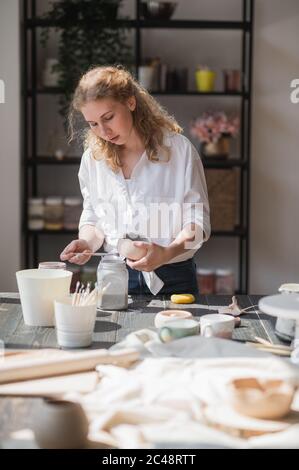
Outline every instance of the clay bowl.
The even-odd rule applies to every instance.
[[[288,383],[282,380],[258,380],[254,378],[244,378],[233,380],[230,385],[231,397],[231,404],[236,411],[244,415],[261,419],[279,419],[285,416],[289,413],[295,392],[295,387]]]
[[[193,315],[189,311],[181,310],[165,310],[158,312],[155,317],[154,322],[156,328],[160,328],[166,324],[167,323],[174,321],[188,319],[193,319]]]
[[[140,259],[146,255],[147,251],[145,248],[137,247],[135,246],[133,241],[130,239],[120,239],[118,242],[118,252],[123,256],[126,258],[136,261]]]

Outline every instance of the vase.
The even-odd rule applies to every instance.
[[[154,74],[155,70],[153,66],[141,65],[143,66],[139,66],[138,70],[139,82],[141,86],[147,90],[152,90],[153,85],[154,81]]]
[[[229,156],[230,150],[230,137],[226,136],[222,136],[217,142],[205,143],[201,144],[201,153],[203,157],[225,158]]]
[[[87,447],[88,421],[84,411],[80,404],[64,400],[48,399],[44,400],[40,407],[36,412],[33,419],[32,427],[38,446],[43,449],[81,449]]]

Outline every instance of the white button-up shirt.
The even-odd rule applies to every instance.
[[[99,227],[105,234],[104,250],[109,251],[116,248],[118,239],[129,235],[131,238],[138,237],[167,247],[187,224],[194,223],[198,225],[203,229],[204,235],[203,242],[210,237],[210,222],[207,189],[202,162],[195,148],[187,138],[180,134],[165,132],[164,143],[170,147],[170,160],[166,161],[165,155],[160,154],[158,162],[150,162],[145,151],[133,169],[130,180],[126,180],[121,169],[116,173],[106,164],[105,160],[95,160],[92,155],[92,151],[88,148],[83,154],[79,171],[79,182],[84,201],[82,214],[80,219],[79,228],[87,224]],[[169,263],[183,261],[192,257],[200,245],[195,249],[191,249],[172,259]]]

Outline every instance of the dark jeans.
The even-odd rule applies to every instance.
[[[199,295],[196,276],[196,264],[192,258],[185,261],[164,265],[156,269],[155,272],[165,284],[158,294],[170,294],[189,293],[195,295]],[[129,294],[151,294],[145,282],[142,272],[134,270],[127,266],[129,273]]]

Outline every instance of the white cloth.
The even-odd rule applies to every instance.
[[[210,226],[209,207],[205,177],[201,160],[195,148],[185,136],[166,132],[164,138],[164,143],[171,148],[171,157],[169,161],[165,161],[163,154],[159,155],[160,162],[149,162],[145,151],[133,170],[130,181],[130,191],[129,192],[122,170],[116,173],[111,170],[104,160],[97,161],[93,158],[91,150],[87,149],[83,154],[79,171],[79,182],[84,201],[82,213],[79,224],[79,229],[86,224],[98,226],[105,233],[105,240],[104,249],[108,252],[116,248],[118,240],[130,233],[138,236],[163,246],[168,246],[186,225],[193,222],[202,227],[204,234],[203,242],[210,237]],[[171,263],[183,261],[193,257],[202,243],[195,249],[191,249],[169,261]],[[153,204],[162,203],[164,211],[174,209],[173,216],[165,217],[166,212],[159,215],[159,209]],[[150,276],[146,276],[148,285],[153,286]]]
[[[153,295],[157,295],[164,285],[164,283],[154,271],[148,272],[141,271],[147,286]],[[130,202],[132,205],[132,194],[134,190],[133,187],[132,183],[132,179],[125,179],[125,183],[127,188],[127,192],[129,197]]]
[[[260,448],[299,447],[299,429],[298,418],[287,418],[277,424],[279,431],[245,439],[217,429],[207,422],[206,417],[209,410],[218,410],[219,405],[227,409],[231,407],[229,382],[235,378],[246,377],[255,377],[261,379],[282,379],[295,385],[299,385],[299,369],[286,361],[254,350],[247,346],[230,341],[216,338],[209,339],[198,336],[181,339],[168,344],[159,344],[156,332],[149,330],[141,330],[129,335],[122,344],[118,344],[114,349],[130,346],[148,355],[144,360],[128,370],[110,365],[99,365],[97,369],[101,379],[96,391],[78,398],[91,420],[90,435],[92,439],[122,448],[152,447],[179,443],[188,446],[208,446],[242,448]],[[237,421],[246,419],[249,425],[255,424],[252,419],[238,416],[234,417]],[[298,392],[293,407],[299,409]],[[269,426],[267,420],[261,426]]]

